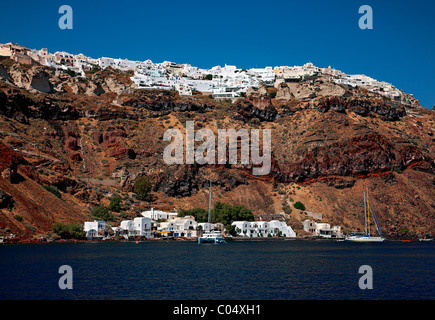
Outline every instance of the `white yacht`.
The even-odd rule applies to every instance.
[[[361,235],[355,234],[357,235],[354,235],[346,236],[345,241],[360,242],[383,242],[385,239],[382,234],[382,230],[376,216],[376,214],[372,207],[372,211],[373,213],[375,224],[380,236],[379,237],[375,236],[371,236],[370,231],[370,211],[371,205],[370,207],[368,191],[367,189],[367,200],[364,192],[364,205],[365,227],[365,234]]]
[[[210,230],[209,232],[205,232],[202,236],[198,237],[198,244],[205,243],[224,243],[226,242],[222,235],[222,233],[218,231],[214,230]],[[211,191],[212,193],[211,186],[211,180],[210,182],[209,205],[208,218],[208,222],[210,225],[211,221]]]
[[[226,242],[222,235],[222,233],[218,231],[213,231],[205,233],[200,237],[198,237],[198,243],[224,243]]]

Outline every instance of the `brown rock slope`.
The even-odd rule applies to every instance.
[[[101,71],[80,80],[67,74],[55,76],[52,70],[38,66],[29,71],[8,61],[2,68],[3,81],[0,85],[0,139],[1,143],[0,212],[0,231],[30,236],[47,232],[55,221],[82,222],[89,219],[90,208],[100,204],[107,205],[112,194],[118,194],[122,200],[122,213],[114,212],[114,225],[122,219],[135,216],[152,205],[167,210],[208,206],[208,179],[214,180],[213,200],[244,205],[252,210],[259,219],[282,218],[302,235],[302,221],[308,218],[339,225],[349,232],[363,229],[363,192],[368,189],[384,231],[391,238],[412,237],[435,232],[435,146],[434,141],[435,113],[420,107],[415,99],[410,98],[406,105],[357,89],[338,86],[322,80],[272,88],[276,94],[274,99],[270,89],[263,87],[234,102],[213,99],[206,95],[196,94],[190,97],[181,97],[174,91],[132,90],[128,75],[110,70]],[[169,144],[162,139],[166,129],[177,128],[184,132],[187,120],[195,120],[195,129],[208,128],[217,133],[217,129],[272,129],[272,172],[266,176],[252,176],[252,166],[239,165],[166,165],[163,159],[163,150]],[[153,203],[136,200],[132,195],[134,180],[139,175],[149,175],[153,186]],[[24,82],[26,71],[33,77],[44,71],[37,86],[30,88],[30,82]],[[47,184],[60,190],[62,197],[58,198],[44,189]],[[307,208],[302,211],[292,207],[298,200]]]

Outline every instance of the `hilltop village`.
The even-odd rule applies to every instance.
[[[93,58],[81,54],[73,54],[61,51],[50,54],[46,48],[37,50],[27,48],[18,44],[8,43],[0,45],[0,56],[6,56],[20,63],[30,64],[32,60],[42,65],[51,67],[62,72],[67,71],[78,77],[86,77],[85,72],[92,70],[111,68],[134,73],[131,77],[137,88],[146,88],[170,90],[176,90],[181,95],[191,95],[195,92],[211,93],[214,98],[231,98],[242,97],[252,88],[257,89],[261,84],[265,86],[283,86],[288,83],[296,83],[308,80],[313,80],[321,76],[331,82],[348,86],[365,88],[370,92],[381,95],[394,101],[405,104],[410,104],[405,93],[389,83],[377,80],[365,75],[349,75],[339,70],[334,69],[330,66],[326,68],[319,68],[309,62],[301,66],[269,66],[262,68],[240,69],[233,65],[215,66],[209,69],[202,69],[186,63],[182,64],[168,61],[164,61],[160,63],[155,63],[150,60],[140,61],[134,61],[126,59],[105,57]]]

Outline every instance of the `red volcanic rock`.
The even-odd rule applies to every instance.
[[[27,163],[22,156],[15,153],[13,149],[0,142],[0,167],[1,173],[3,178],[11,182],[15,181],[19,178],[19,174],[17,172],[18,165],[23,164],[27,164]]]
[[[279,115],[275,107],[271,103],[271,99],[267,97],[260,97],[250,100],[242,100],[237,102],[238,113],[245,119],[245,121],[255,118],[259,119],[261,121],[272,121],[278,119]]]
[[[71,152],[69,156],[71,160],[76,161],[81,161],[82,159],[80,152],[73,152],[72,154]]]
[[[0,169],[7,168],[5,167],[10,167],[12,162],[16,156],[16,155],[13,150],[13,149],[4,144],[0,142]]]
[[[95,133],[93,137],[95,141],[101,145],[104,145],[107,149],[108,155],[117,159],[119,159],[123,157],[127,157],[131,159],[136,159],[136,153],[132,149],[127,146],[126,139],[128,135],[125,128],[121,125],[117,126],[111,126],[107,127],[103,133]]]
[[[68,154],[70,159],[74,161],[80,161],[82,160],[79,143],[80,135],[77,133],[71,130],[66,130],[64,134],[65,138],[65,140],[64,147]]]
[[[380,172],[391,171],[395,169],[402,169],[414,162],[425,160],[424,156],[418,148],[413,145],[394,145],[382,136],[375,133],[368,134],[337,142],[327,146],[319,147],[315,148],[310,151],[306,150],[300,161],[289,163],[284,163],[279,167],[272,168],[279,181],[304,181],[308,179],[315,179],[320,177],[337,176],[355,176],[364,175],[375,172]]]
[[[330,110],[338,112],[344,112],[348,110],[362,116],[375,115],[375,114],[381,117],[385,121],[394,121],[398,120],[406,115],[405,109],[401,106],[394,106],[385,102],[377,100],[373,100],[366,98],[360,98],[328,97],[320,100],[316,107],[320,112],[326,112]]]
[[[64,133],[64,137],[65,141],[64,148],[68,150],[71,150],[76,151],[80,149],[79,144],[80,135],[77,133],[71,130],[66,130]]]
[[[122,126],[109,126],[105,131],[103,134],[103,143],[108,144],[106,145],[116,144],[119,140],[123,141],[128,135],[124,127]]]

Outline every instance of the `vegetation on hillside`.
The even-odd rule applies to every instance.
[[[58,235],[63,239],[85,239],[86,235],[86,234],[83,230],[83,225],[81,224],[76,223],[66,224],[58,222],[52,225],[52,231]]]
[[[254,221],[254,216],[251,210],[244,206],[234,205],[229,204],[220,202],[216,202],[212,210],[211,215],[211,223],[222,223],[225,227],[228,233],[233,234],[235,233],[235,228],[230,224],[234,221]],[[198,223],[207,222],[208,220],[208,211],[202,208],[192,208],[194,209],[181,210],[178,215],[183,216],[191,215],[196,219]]]

